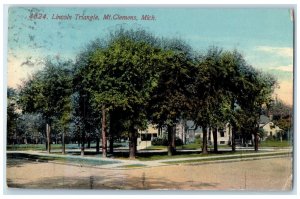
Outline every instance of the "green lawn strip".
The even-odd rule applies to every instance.
[[[258,157],[269,157],[285,155],[289,155],[292,153],[288,152],[282,152],[280,153],[275,153],[261,154],[257,153],[252,155],[243,156],[242,154],[239,156],[232,156],[216,157],[212,156],[211,158],[201,159],[183,160],[175,161],[177,160],[171,161],[165,161],[161,163],[172,164],[190,163],[205,162],[219,160],[229,160],[240,159],[244,159]]]
[[[25,159],[34,161],[39,162],[48,162],[54,161],[54,162],[74,164],[87,165],[93,166],[110,164],[119,163],[118,161],[100,160],[85,158],[78,157],[74,156],[54,155],[43,155],[35,154],[19,153],[15,153],[13,154],[7,154],[7,157],[10,158],[14,158]]]
[[[151,145],[153,146],[149,146],[145,149],[141,149],[144,150],[158,150],[167,149],[167,146],[161,146],[163,145],[155,146]]]
[[[278,141],[274,141],[270,140],[269,141],[265,141],[260,143],[259,146],[262,147],[290,147],[292,146],[292,142],[291,141],[283,140],[282,142]]]
[[[25,151],[29,150],[40,151],[46,151],[46,147],[45,144],[23,144],[19,145],[8,145],[7,148],[8,151]],[[52,151],[54,149],[60,149],[62,148],[61,144],[52,144],[51,147]],[[78,148],[77,145],[72,144],[70,145],[66,145],[66,149],[74,149]]]
[[[183,154],[179,155],[174,155],[171,157],[166,154],[164,155],[150,155],[146,157],[140,157],[138,153],[137,158],[138,160],[143,161],[161,160],[168,159],[178,158],[193,157],[197,157],[200,155],[198,154],[189,154],[181,155]]]
[[[30,150],[41,151],[45,151],[46,149],[45,144],[21,144],[17,145],[8,145],[7,148],[8,151],[25,151]],[[270,140],[266,140],[268,141],[264,141],[259,144],[260,147],[289,147],[293,146],[291,141],[283,140],[282,142],[278,141]],[[201,148],[201,144],[197,143],[192,143],[181,146],[176,147],[179,149],[188,149],[192,150]],[[148,149],[142,149],[145,150],[160,150],[167,149],[167,146],[150,146],[146,148]],[[66,149],[79,149],[78,144],[66,144]],[[60,149],[62,148],[61,144],[52,144],[50,149]],[[230,148],[230,146],[226,145],[218,145],[218,148]],[[120,143],[121,144],[115,144],[114,147],[116,148],[124,146]],[[94,145],[96,144],[92,144],[91,147],[93,148],[95,147]],[[207,147],[211,148],[214,146],[209,146]]]
[[[117,168],[140,168],[145,166],[147,165],[141,164],[131,164],[127,165],[120,166]]]
[[[199,149],[199,150],[201,149],[201,145],[197,143],[192,143],[184,145],[181,146],[177,146],[177,149],[181,149],[194,150]],[[141,149],[146,151],[149,150],[166,150],[167,148],[167,146],[164,146],[161,145],[157,146],[150,146],[145,149]],[[231,146],[225,145],[218,145],[218,148],[231,148]],[[208,148],[213,148],[213,146],[208,146]]]
[[[46,148],[44,144],[26,144],[28,145],[23,144],[21,145],[8,145],[7,148],[8,151],[22,151],[31,150],[35,150],[39,151],[46,150]]]
[[[17,144],[15,145],[7,145],[7,151],[26,151],[30,150],[37,151],[46,151],[46,147],[45,144],[21,144],[17,145]],[[66,144],[66,149],[80,149],[80,145],[79,147],[78,144]],[[54,150],[62,149],[62,145],[60,144],[51,144],[51,149]],[[114,148],[118,148],[123,147],[125,146],[120,143],[116,143],[118,144],[114,144]],[[90,148],[96,148],[96,144],[92,143]],[[101,145],[100,146],[101,148]]]
[[[210,152],[208,154],[204,154],[200,153],[200,155],[198,152],[185,154],[177,154],[172,156],[168,156],[166,152],[164,155],[158,154],[160,155],[155,155],[155,153],[149,154],[149,156],[144,157],[138,156],[137,159],[143,161],[161,160],[175,159],[182,158],[186,158],[203,157],[207,157],[223,155],[231,155],[242,154],[253,153],[253,150],[248,150],[250,151],[238,151],[234,152],[230,151],[216,153]],[[179,152],[177,153],[181,153],[183,152]]]

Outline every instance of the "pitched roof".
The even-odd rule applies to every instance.
[[[270,121],[269,117],[268,117],[264,115],[260,115],[260,118],[259,123],[262,124],[266,124],[270,122]]]

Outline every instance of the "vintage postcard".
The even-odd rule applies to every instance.
[[[7,117],[6,140],[6,183],[8,188],[31,189],[87,189],[110,190],[135,190],[262,191],[291,192],[294,186],[293,157],[294,130],[293,125],[294,13],[293,6],[271,7],[212,7],[190,6],[180,7],[118,6],[104,7],[99,5],[82,7],[71,6],[8,6],[7,27]]]

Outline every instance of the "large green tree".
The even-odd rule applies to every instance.
[[[198,125],[202,127],[203,133],[202,152],[207,154],[207,137],[210,130],[212,130],[214,139],[214,151],[217,152],[217,130],[225,127],[226,123],[230,122],[230,119],[232,115],[231,108],[231,102],[234,95],[232,88],[232,80],[235,78],[236,64],[231,60],[232,56],[230,52],[226,51],[224,52],[217,48],[213,47],[208,50],[206,54],[199,57],[196,65],[198,70],[194,77],[194,86],[195,94],[193,97],[193,114],[192,118],[196,123]]]
[[[163,39],[161,42],[161,47],[164,51],[163,65],[159,67],[157,72],[158,78],[157,86],[152,92],[148,108],[149,120],[160,128],[165,127],[167,128],[168,136],[168,155],[174,155],[176,148],[175,141],[176,125],[181,119],[185,119],[191,109],[190,99],[193,91],[190,88],[193,83],[194,68],[193,61],[193,55],[190,46],[183,42],[182,40],[174,39],[169,40]]]
[[[246,89],[248,93],[246,100],[245,98],[245,103],[241,106],[244,110],[248,111],[250,114],[249,118],[251,118],[252,123],[252,133],[254,136],[254,147],[255,151],[258,151],[259,131],[259,120],[260,116],[262,113],[263,106],[265,105],[265,106],[272,102],[272,94],[274,90],[277,85],[275,78],[271,75],[256,71],[254,78],[256,78],[252,81],[251,81],[253,85],[250,90]]]
[[[99,125],[102,118],[100,113],[99,115],[99,109],[95,109],[92,105],[90,89],[94,85],[95,81],[90,75],[88,71],[92,68],[90,65],[90,61],[91,57],[95,52],[97,50],[106,48],[106,41],[104,40],[97,39],[87,44],[83,50],[77,55],[76,60],[74,65],[73,90],[73,112],[74,110],[73,118],[76,128],[76,132],[78,143],[81,144],[81,155],[84,155],[85,145],[86,141],[90,141],[91,137],[96,139],[96,152],[99,152],[100,133],[101,125]]]
[[[106,139],[107,113],[113,110],[121,110],[129,135],[129,144],[130,158],[135,158],[136,148],[137,130],[141,128],[145,128],[146,123],[146,114],[145,110],[150,94],[157,84],[157,79],[155,71],[159,63],[162,56],[161,49],[157,48],[151,41],[155,40],[151,35],[142,30],[138,31],[131,31],[120,30],[112,35],[106,48],[98,48],[90,57],[90,62],[86,68],[85,81],[90,82],[90,86],[88,90],[91,96],[91,101],[94,108],[102,112],[102,124],[103,156],[106,157]]]
[[[36,73],[28,80],[21,86],[20,91],[19,104],[21,105],[21,109],[23,113],[40,113],[46,121],[47,147],[47,152],[50,153],[51,147],[51,124],[54,118],[60,119],[65,126],[67,120],[66,118],[69,113],[69,98],[71,94],[71,87],[72,87],[70,79],[71,76],[70,71],[72,64],[70,61],[63,62],[63,61],[54,62],[50,60],[46,60],[44,68]]]
[[[8,87],[7,92],[7,138],[8,144],[13,143],[13,145],[16,141],[17,135],[17,119],[19,118],[19,114],[17,111],[18,107],[17,106],[17,92],[15,89]]]

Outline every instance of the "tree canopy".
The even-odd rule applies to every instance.
[[[103,154],[106,158],[106,140],[108,135],[112,147],[114,137],[126,134],[129,140],[130,157],[134,158],[136,152],[137,138],[137,131],[146,129],[150,122],[159,128],[163,127],[167,129],[168,137],[168,151],[170,155],[174,154],[176,148],[175,141],[175,125],[182,120],[193,120],[197,126],[201,126],[203,130],[203,152],[206,152],[206,145],[208,129],[224,128],[228,123],[232,127],[233,142],[235,131],[245,131],[256,136],[258,132],[258,121],[264,107],[272,104],[272,94],[276,85],[276,81],[271,75],[258,71],[248,64],[240,53],[235,50],[230,51],[215,47],[211,47],[204,54],[193,51],[192,47],[180,39],[158,38],[144,30],[127,30],[120,28],[113,32],[105,39],[98,39],[91,42],[78,54],[75,62],[58,60],[54,61],[46,60],[44,68],[33,75],[18,89],[18,103],[23,114],[39,114],[47,123],[47,132],[48,144],[50,139],[50,125],[57,127],[61,133],[63,143],[67,131],[73,132],[81,143],[83,148],[86,140],[93,136],[99,143],[101,129]],[[10,132],[14,127],[12,121],[17,115],[13,113],[14,105],[10,103],[8,108]],[[8,97],[13,96],[13,91],[9,90]]]

